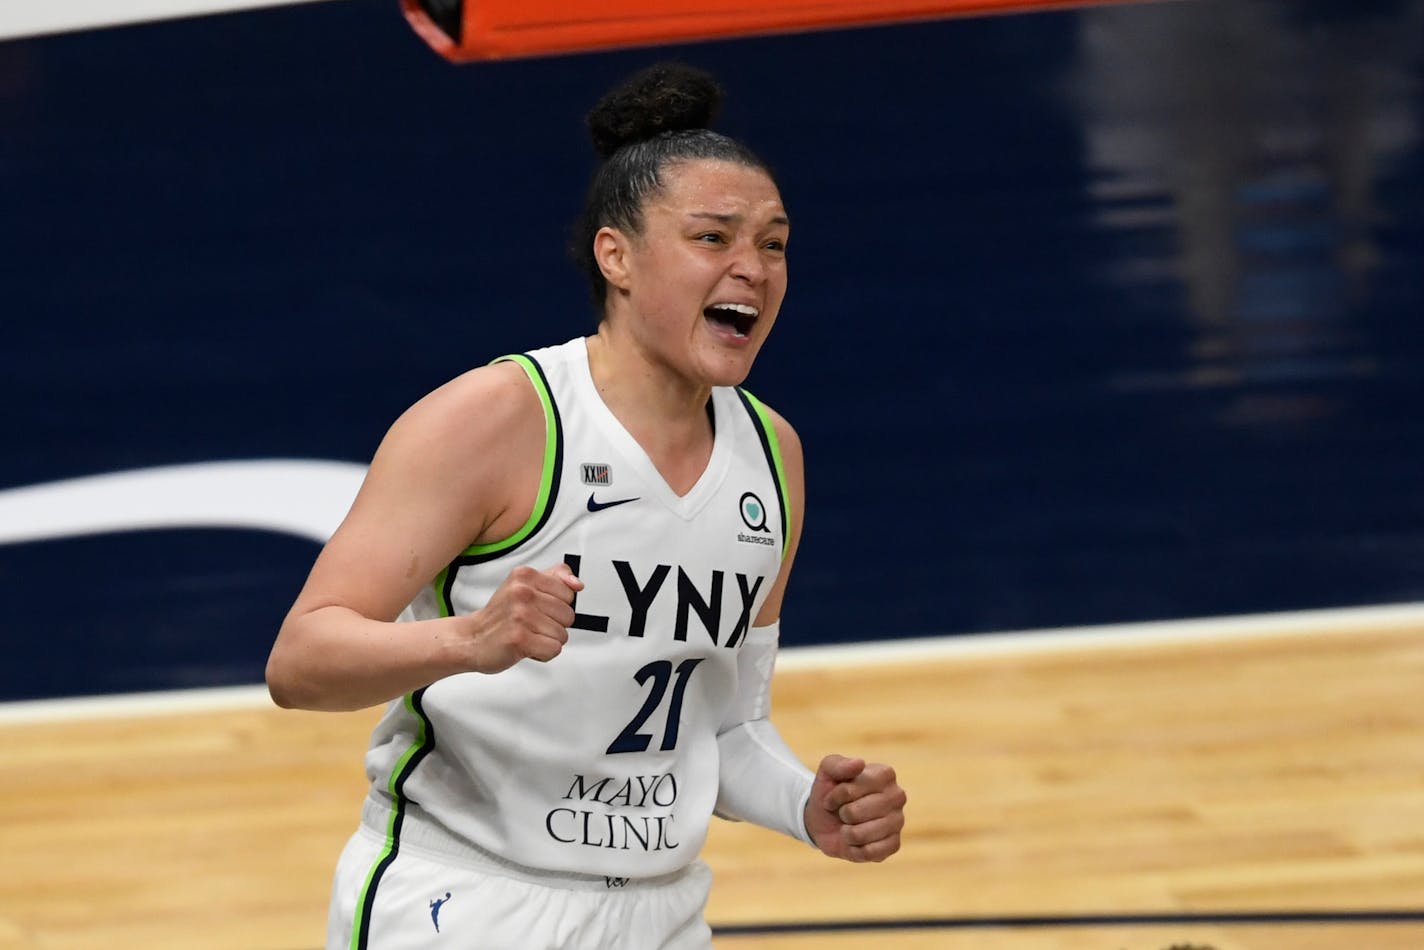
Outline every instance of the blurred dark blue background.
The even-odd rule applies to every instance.
[[[1202,0],[1117,6],[456,67],[431,54],[402,22],[394,0],[343,1],[0,43],[0,489],[113,470],[218,459],[293,457],[366,461],[391,419],[434,385],[498,354],[559,341],[591,329],[594,319],[562,246],[592,164],[580,116],[616,78],[669,54],[714,70],[729,91],[722,129],[747,140],[777,168],[793,223],[791,294],[748,387],[796,423],[807,446],[809,514],[783,635],[798,644],[1402,602],[1424,598],[1424,0]],[[261,532],[176,530],[0,545],[2,698],[257,682],[275,629],[317,551],[313,543]]]

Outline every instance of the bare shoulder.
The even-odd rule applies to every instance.
[[[447,382],[417,402],[400,417],[392,428],[392,432],[417,438],[440,438],[444,443],[444,448],[458,455],[485,431],[507,436],[509,428],[542,417],[541,404],[522,367],[513,362],[501,362],[471,370]]]
[[[408,409],[390,428],[374,456],[364,482],[345,520],[323,549],[293,610],[299,612],[338,603],[374,619],[391,619],[444,566],[463,549],[518,517],[522,505],[527,516],[542,459],[543,423],[541,403],[520,366],[499,364],[471,371],[443,385]]]
[[[411,406],[391,427],[372,461],[368,484],[375,488],[388,484],[409,496],[439,498],[439,518],[446,520],[457,533],[451,542],[466,546],[504,522],[506,513],[523,504],[528,485],[537,485],[544,440],[544,419],[541,401],[521,366],[508,361],[474,369],[444,384]]]

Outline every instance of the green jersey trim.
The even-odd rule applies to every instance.
[[[422,701],[425,692],[423,688],[405,696],[403,704],[418,724],[418,733],[411,745],[394,766],[388,785],[392,806],[387,827],[385,845],[370,869],[358,899],[356,913],[353,922],[350,950],[369,950],[371,917],[380,880],[394,861],[399,850],[400,836],[407,808],[407,800],[404,794],[405,784],[421,760],[433,750],[435,744],[433,728],[423,708]]]
[[[792,527],[786,478],[778,439],[767,408],[753,395],[745,389],[737,388],[737,393],[753,419],[775,481],[783,531],[782,559],[784,560],[789,550],[792,533]]]
[[[543,370],[536,360],[524,354],[502,356],[491,363],[514,362],[524,370],[534,388],[542,406],[545,422],[544,458],[535,502],[527,521],[510,536],[499,541],[472,545],[436,576],[433,583],[440,616],[445,617],[453,615],[451,593],[455,577],[460,567],[491,560],[509,553],[533,536],[548,520],[557,499],[559,479],[562,467],[563,435],[560,417]]]

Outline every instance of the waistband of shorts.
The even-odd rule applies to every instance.
[[[450,831],[432,818],[418,805],[408,802],[403,805],[398,848],[428,853],[435,859],[542,886],[568,889],[606,891],[612,889],[624,890],[662,887],[677,883],[690,873],[693,864],[662,875],[642,877],[620,877],[538,869],[517,864],[476,845]],[[390,836],[393,807],[389,800],[368,796],[363,803],[361,821],[364,830],[384,841]]]

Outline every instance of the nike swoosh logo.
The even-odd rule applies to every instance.
[[[82,477],[0,490],[0,545],[118,532],[178,528],[244,528],[290,534],[324,544],[343,520],[365,476],[365,465],[325,460],[267,459],[154,467]]]
[[[628,498],[605,502],[597,502],[593,493],[591,493],[587,502],[587,508],[589,512],[595,512],[620,505],[639,500],[639,497]]]

